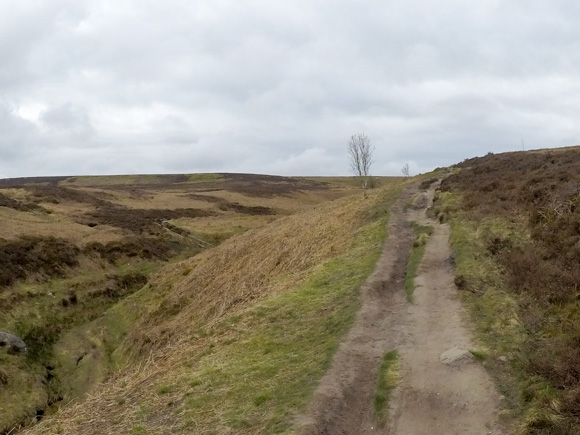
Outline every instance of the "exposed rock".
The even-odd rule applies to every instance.
[[[14,335],[4,332],[0,331],[0,348],[6,348],[8,353],[18,353],[27,351],[27,347],[25,343],[18,337]]]
[[[412,207],[417,210],[425,208],[429,205],[430,197],[428,193],[426,192],[422,192],[415,196],[415,197],[412,202]]]
[[[499,359],[497,360],[504,362],[508,362],[508,358],[505,356],[501,356],[497,358]]]
[[[440,356],[440,361],[445,364],[449,365],[462,363],[471,361],[474,357],[472,353],[466,350],[456,347],[454,347],[444,352]]]

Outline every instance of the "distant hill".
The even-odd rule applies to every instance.
[[[22,179],[0,181],[0,255],[4,266],[0,275],[0,329],[21,336],[29,347],[28,356],[0,354],[0,398],[6,405],[0,414],[0,425],[5,431],[21,423],[29,424],[26,433],[291,433],[296,415],[303,410],[358,308],[358,289],[373,268],[384,238],[389,208],[406,185],[443,179],[429,213],[450,226],[456,286],[472,317],[480,345],[471,353],[491,372],[504,399],[501,413],[507,420],[519,422],[519,434],[580,434],[580,147],[483,155],[417,178],[377,178],[379,186],[364,199],[354,177],[301,178],[243,174],[148,175]]]

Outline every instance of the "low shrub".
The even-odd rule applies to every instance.
[[[456,166],[462,169],[443,181],[440,194],[455,192],[463,199],[458,209],[451,212],[477,224],[500,218],[514,227],[520,227],[523,235],[516,237],[512,234],[478,235],[487,252],[505,272],[505,280],[518,302],[518,313],[527,333],[527,343],[520,349],[523,368],[529,378],[539,377],[549,384],[551,393],[534,393],[526,401],[537,400],[546,416],[554,415],[553,404],[557,402],[557,419],[540,417],[530,420],[527,433],[578,433],[580,426],[580,321],[577,314],[580,295],[580,177],[580,148],[558,151],[496,154],[467,160]],[[459,288],[470,287],[460,275],[455,281]]]
[[[145,233],[154,234],[159,234],[162,230],[160,225],[163,221],[185,217],[202,217],[215,216],[214,212],[206,210],[190,208],[180,209],[132,209],[117,205],[108,204],[86,214],[78,219],[79,223],[94,226],[98,224],[104,224],[114,226],[139,234]]]
[[[25,203],[14,199],[4,194],[0,193],[0,206],[10,208],[18,211],[27,212],[32,211],[36,211],[47,212],[44,208],[36,204],[32,203]]]
[[[117,241],[112,241],[104,244],[99,242],[93,242],[86,245],[83,249],[83,253],[90,255],[96,255],[109,262],[113,263],[123,257],[147,259],[149,260],[153,259],[166,260],[173,256],[183,249],[183,246],[176,243],[157,238],[147,237],[133,237]]]
[[[74,267],[78,265],[79,248],[66,240],[53,237],[30,237],[26,236],[15,240],[0,239],[0,274],[0,286],[9,286],[32,275],[44,277],[63,277],[67,267]]]

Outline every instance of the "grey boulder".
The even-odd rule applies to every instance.
[[[0,349],[5,348],[8,353],[19,353],[27,351],[27,347],[23,340],[16,336],[5,332],[0,331]]]

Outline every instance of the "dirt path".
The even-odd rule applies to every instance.
[[[434,188],[424,195],[422,207],[416,210],[405,211],[403,206],[416,191],[410,190],[404,193],[392,210],[389,226],[389,235],[375,271],[368,279],[362,290],[362,307],[358,314],[353,327],[336,353],[330,368],[319,384],[307,414],[298,419],[298,433],[310,435],[371,434],[431,435],[472,434],[502,434],[498,421],[498,406],[500,399],[489,376],[478,363],[467,357],[445,363],[440,360],[450,349],[452,354],[473,348],[463,308],[457,298],[457,291],[453,283],[453,267],[450,261],[451,252],[448,243],[449,227],[427,219],[425,212],[431,202]],[[384,353],[394,349],[400,353],[401,381],[391,401],[391,412],[387,427],[379,427],[375,420],[373,402],[379,366]],[[427,243],[425,254],[417,275],[414,304],[406,301],[403,288],[406,265],[413,238],[410,228],[411,221],[434,226],[434,231]]]
[[[415,281],[414,304],[408,304],[404,323],[407,336],[397,346],[401,356],[401,383],[392,403],[390,434],[498,434],[503,432],[498,423],[498,407],[500,400],[492,381],[481,365],[467,356],[452,362],[441,362],[442,357],[461,356],[463,351],[468,351],[474,347],[467,324],[466,313],[458,298],[457,291],[453,280],[454,276],[449,243],[449,226],[439,224],[426,218],[424,210],[409,213],[409,218],[423,225],[433,225],[434,231],[426,244],[426,250]]]

